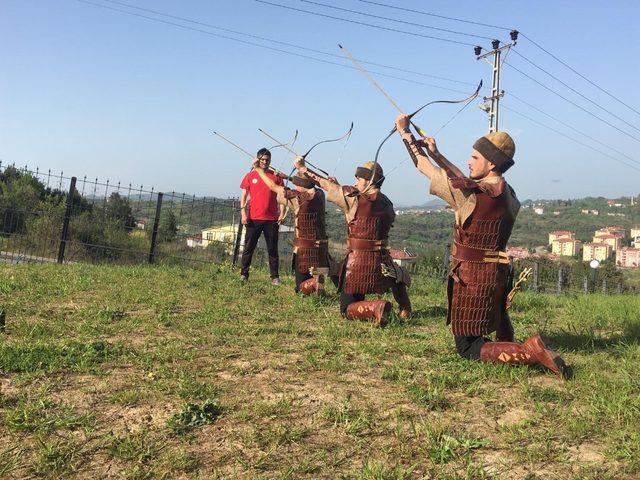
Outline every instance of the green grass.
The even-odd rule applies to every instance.
[[[418,276],[410,291],[416,315],[408,321],[394,316],[385,329],[341,318],[332,286],[327,299],[296,297],[289,277],[280,288],[271,286],[264,272],[256,271],[245,286],[228,266],[214,266],[199,270],[176,267],[119,267],[80,265],[1,266],[0,271],[0,306],[6,310],[6,331],[0,335],[0,478],[179,478],[512,479],[631,479],[640,477],[640,298],[632,296],[518,294],[511,312],[519,339],[542,330],[573,368],[574,378],[563,382],[540,369],[486,364],[459,359],[445,323],[445,295],[442,283]]]

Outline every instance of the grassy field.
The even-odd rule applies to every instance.
[[[382,479],[429,478],[440,479],[631,479],[640,477],[640,298],[629,296],[549,296],[524,293],[515,299],[513,318],[520,339],[542,329],[574,368],[574,378],[565,382],[538,369],[476,363],[457,358],[445,322],[444,294],[442,284],[419,278],[411,288],[416,316],[407,322],[394,317],[385,330],[340,318],[334,297],[324,300],[293,296],[291,278],[281,287],[270,286],[264,273],[256,272],[245,286],[227,266],[196,270],[178,268],[69,266],[0,266],[0,305],[7,309],[6,332],[0,334],[0,478],[327,478]]]

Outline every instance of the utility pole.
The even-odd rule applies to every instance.
[[[484,59],[493,67],[491,97],[483,97],[485,103],[479,107],[489,114],[489,119],[490,133],[498,130],[499,126],[499,102],[501,97],[504,96],[504,90],[500,90],[500,76],[504,51],[504,59],[510,48],[516,45],[519,31],[513,29],[510,33],[511,43],[501,46],[498,39],[492,41],[492,50],[482,55],[482,46],[474,46],[474,52],[478,60]],[[490,56],[494,58],[489,60]]]

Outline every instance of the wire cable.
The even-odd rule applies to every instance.
[[[268,50],[314,61],[337,66],[354,70],[356,67],[349,65],[328,60],[317,58],[307,55],[265,45],[229,36],[216,33],[166,20],[160,19],[94,2],[89,0],[74,0],[78,2],[129,15],[164,24],[171,25],[180,28],[201,33],[219,38],[221,38],[248,45]],[[459,90],[428,83],[375,71],[372,72],[377,75],[402,81],[414,84],[426,86],[452,92],[464,94],[466,91]]]
[[[538,43],[520,31],[520,35],[525,38],[534,45],[557,61],[564,66],[596,88],[618,102],[634,112],[640,115],[640,111],[639,111],[604,89],[584,75],[579,72],[564,61],[543,47]]]
[[[530,121],[542,127],[552,131],[576,143],[599,153],[615,161],[625,165],[631,168],[640,172],[640,168],[626,162],[598,149],[555,129],[524,114],[503,104],[502,107],[503,108],[525,118]]]
[[[546,85],[509,63],[504,64],[508,66],[555,95],[569,103],[573,105],[577,108],[606,124],[619,132],[639,142],[640,142],[640,139],[614,125],[608,121],[588,110],[582,106],[564,96],[560,94],[550,87]]]
[[[340,21],[369,27],[402,34],[441,41],[454,44],[475,47],[475,44],[434,36],[426,35],[388,27],[368,23],[350,19],[343,18],[309,10],[302,9],[286,5],[276,3],[264,0],[253,0],[257,2],[276,7],[313,15]]]
[[[539,49],[597,89],[635,113],[640,115],[640,111],[622,100],[605,89],[578,71],[566,62],[521,31],[519,31],[519,35],[530,42]],[[474,25],[510,31],[515,29],[508,27],[495,25],[453,17],[436,14],[429,12],[406,8],[369,0],[356,0],[362,3],[416,14]]]
[[[577,129],[568,123],[550,114],[530,103],[524,100],[510,91],[509,94],[509,98],[513,98],[517,101],[522,103],[568,128],[582,136],[602,145],[603,146],[634,162],[640,165],[640,161],[639,161],[615,148],[609,145],[602,142],[596,138]]]
[[[491,41],[494,38],[474,34],[427,25],[423,24],[400,20],[388,17],[368,13],[356,10],[349,9],[323,3],[310,0],[298,0],[301,2],[318,6],[320,6],[336,10],[355,14],[378,19],[385,20],[396,23],[413,26],[449,33],[465,36],[483,39]]]
[[[222,31],[265,41],[314,53],[336,58],[343,59],[342,55],[286,42],[262,36],[247,33],[180,16],[174,15],[159,11],[130,4],[125,2],[114,0],[101,0],[105,2],[118,5],[154,14],[160,16],[198,25]],[[471,85],[476,85],[472,83],[424,73],[403,68],[364,60],[358,60],[363,63],[379,67],[411,74],[460,84]]]
[[[587,101],[620,121],[624,123],[628,126],[640,132],[640,129],[626,121],[612,112],[586,96],[581,93],[545,69],[541,67],[534,62],[523,55],[514,49],[514,54],[517,55],[528,63],[552,78],[567,88]]]
[[[469,24],[505,30],[513,30],[512,28],[494,25],[480,22],[467,20],[454,17],[451,17],[418,10],[400,7],[379,2],[372,1],[368,0],[357,0],[362,3],[374,5],[406,12],[412,13],[459,22]]]

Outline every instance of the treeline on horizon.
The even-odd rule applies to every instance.
[[[152,222],[155,214],[155,201],[151,198],[142,199],[124,196],[115,191],[103,198],[83,196],[74,190],[68,236],[76,246],[75,259],[93,261],[139,262],[149,249]],[[46,186],[41,180],[31,174],[8,166],[0,175],[0,218],[2,225],[0,242],[6,242],[11,237],[19,237],[23,250],[33,251],[44,257],[54,257],[57,251],[68,192]],[[581,241],[590,241],[595,229],[615,225],[627,228],[640,224],[640,206],[609,207],[605,198],[544,201],[545,215],[536,215],[531,207],[521,209],[509,245],[533,248],[547,245],[548,232],[555,230],[571,230]],[[164,203],[158,230],[158,242],[160,246],[175,253],[194,253],[186,245],[185,236],[199,234],[202,229],[217,225],[237,223],[239,217],[233,213],[237,206],[234,199],[206,199],[184,196],[180,204]],[[391,247],[401,249],[405,248],[421,257],[420,263],[435,272],[442,272],[445,264],[445,254],[452,237],[453,214],[449,209],[426,213],[407,213],[397,216],[391,232]],[[575,282],[589,274],[588,268],[578,261],[546,265],[545,261],[539,261],[549,276],[557,275],[558,268],[566,269],[565,282]],[[327,204],[327,227],[331,240],[338,244],[346,241],[346,227],[343,214],[331,204]],[[214,250],[220,260],[227,257],[228,246],[212,244],[210,250]],[[611,266],[601,274],[613,281],[619,279],[612,261]],[[140,219],[148,223],[145,230],[135,228]],[[580,211],[584,209],[601,211],[599,215],[585,214]],[[607,212],[620,213],[625,216],[606,216]]]

